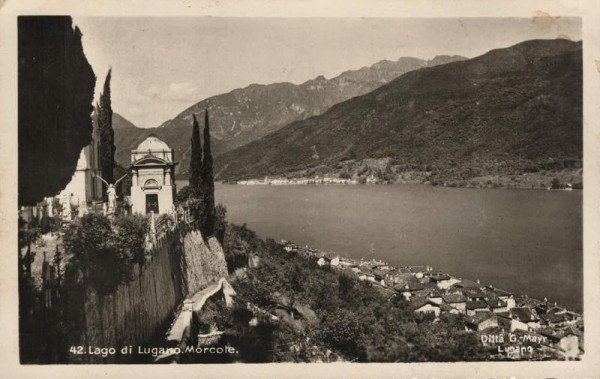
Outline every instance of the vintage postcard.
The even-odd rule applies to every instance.
[[[598,30],[593,21],[599,10],[586,2],[353,2],[342,8],[331,2],[282,2],[228,3],[162,1],[151,3],[36,3],[6,3],[2,11],[3,97],[14,102],[3,125],[2,243],[6,247],[2,296],[12,311],[4,325],[13,337],[4,360],[18,376],[50,376],[89,375],[175,375],[197,371],[209,376],[351,377],[409,375],[416,377],[593,377],[597,372],[598,250],[597,148]]]

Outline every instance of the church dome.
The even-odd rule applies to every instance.
[[[136,150],[141,152],[148,151],[154,152],[167,151],[171,151],[171,149],[165,142],[161,140],[155,135],[151,134],[142,142],[138,146]]]

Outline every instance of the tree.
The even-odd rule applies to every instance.
[[[202,181],[203,189],[202,194],[204,217],[202,231],[206,236],[213,235],[214,231],[216,214],[214,195],[214,186],[213,163],[210,140],[210,134],[208,109],[205,109],[204,141],[203,158],[202,171]]]
[[[199,126],[195,114],[193,114],[193,122],[191,144],[190,176],[189,182],[191,191],[189,192],[193,195],[199,196],[202,192],[203,174],[203,154]]]
[[[34,205],[47,196],[53,196],[66,187],[73,175],[82,148],[90,143],[92,136],[92,106],[96,78],[83,50],[80,29],[73,27],[71,18],[67,16],[18,16],[18,172],[18,202],[20,206]]]
[[[99,162],[102,178],[109,183],[113,183],[114,179],[113,174],[113,170],[115,166],[114,161],[114,157],[116,148],[114,144],[114,132],[112,126],[112,114],[110,86],[111,74],[112,69],[109,69],[104,85],[103,93],[100,94],[99,104],[97,105],[98,121],[98,127],[100,139],[99,150]],[[106,192],[107,188],[103,185],[102,189],[103,197],[106,196]]]
[[[219,203],[216,207],[216,218],[215,222],[214,233],[217,238],[221,244],[223,244],[226,231],[228,226],[228,221],[227,223],[226,216],[227,210],[225,206]]]

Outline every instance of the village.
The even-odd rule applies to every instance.
[[[539,300],[523,295],[519,295],[475,281],[457,277],[434,270],[432,266],[407,266],[395,267],[380,260],[359,260],[343,257],[336,253],[326,252],[307,246],[303,247],[284,239],[280,243],[287,252],[294,252],[313,260],[321,267],[342,271],[372,285],[384,294],[389,299],[400,296],[408,301],[411,311],[436,323],[443,314],[464,315],[465,330],[477,333],[478,339],[489,353],[489,360],[553,359],[578,360],[584,354],[583,335],[584,327],[583,316],[547,299]]]
[[[333,177],[322,177],[316,176],[313,178],[270,178],[267,176],[263,179],[253,179],[236,181],[235,184],[242,185],[296,185],[319,184],[325,185],[328,184],[359,184],[358,180]],[[373,176],[367,178],[366,184],[374,184],[378,183],[377,179]]]

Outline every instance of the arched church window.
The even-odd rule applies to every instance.
[[[145,182],[143,187],[146,188],[159,188],[159,183],[154,179],[149,179],[146,181]]]

